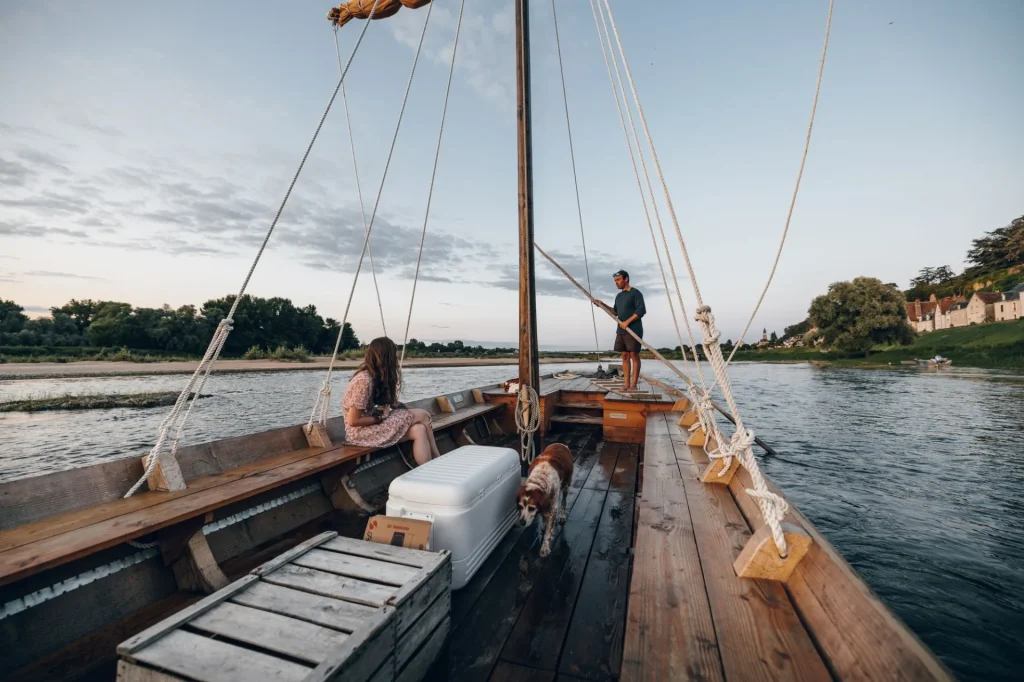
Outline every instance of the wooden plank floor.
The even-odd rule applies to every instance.
[[[610,680],[618,678],[625,629],[639,446],[601,442],[599,427],[573,425],[549,435],[548,442],[559,441],[569,446],[575,457],[574,475],[567,501],[568,519],[555,536],[549,558],[539,558],[540,526],[523,529],[515,525],[467,587],[453,593],[449,679],[462,681],[511,680]]]

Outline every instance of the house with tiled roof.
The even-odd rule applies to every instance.
[[[967,309],[968,305],[968,301],[958,301],[949,309],[949,327],[963,327],[968,326],[968,314]]]
[[[1003,294],[999,292],[975,292],[968,303],[967,308],[967,324],[983,324],[995,321],[995,304],[1003,299]]]
[[[908,322],[915,331],[922,333],[928,332],[934,330],[934,314],[937,304],[934,300],[926,301],[914,300],[916,301],[905,303]]]
[[[933,293],[928,301],[917,300],[905,303],[908,323],[913,328],[920,333],[929,332],[938,329],[945,329],[951,326],[949,314],[950,309],[958,302],[967,303],[967,299],[961,296],[944,298],[939,301]]]
[[[1012,290],[1002,294],[1002,300],[994,303],[994,321],[996,322],[1017,320],[1023,318],[1021,292]],[[1024,284],[1019,286],[1024,288]]]
[[[966,304],[967,299],[962,296],[955,296],[953,297],[947,297],[937,301],[937,306],[934,315],[934,328],[938,330],[950,328],[951,326],[950,310],[958,303],[962,303]]]

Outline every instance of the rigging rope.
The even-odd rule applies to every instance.
[[[719,343],[719,335],[710,307],[704,304],[694,270],[681,231],[664,175],[650,131],[625,54],[609,2],[604,0],[604,6],[626,74],[630,87],[665,197],[694,291],[698,306],[695,316],[703,331],[702,344],[707,358],[712,366],[717,381],[735,419],[736,429],[729,446],[731,453],[739,456],[743,465],[750,472],[754,488],[746,491],[757,500],[764,519],[771,531],[780,555],[786,556],[788,549],[780,524],[789,506],[784,499],[768,490],[752,452],[754,433],[744,427],[731,388],[725,363]]]
[[[567,97],[563,64],[558,26],[557,14],[555,6],[555,0],[551,0],[552,13],[562,92],[570,155],[573,176],[578,218],[581,236],[588,292],[593,292],[590,275],[578,182]],[[595,344],[595,351],[600,361],[600,343],[597,330],[596,315],[593,306],[589,306],[592,320]]]
[[[770,286],[779,263],[789,229],[803,174],[808,153],[819,96],[829,40],[831,23],[833,14],[834,0],[830,0],[824,39],[808,127],[798,172],[781,239],[767,280],[752,313],[741,334],[737,343],[733,348],[726,363],[731,362],[737,350],[743,344],[743,339],[751,326]]]
[[[465,4],[465,0],[462,0],[458,18],[445,94],[439,131],[430,180],[425,212],[415,271],[405,329],[399,368],[400,373],[403,367],[409,338],[409,333],[418,280],[427,230],[429,216],[446,117],[462,21]]]
[[[177,426],[170,452],[172,459],[176,454],[181,435],[196,402],[232,328],[233,317],[245,293],[247,286],[277,224],[345,78],[370,23],[368,20],[359,35],[343,71],[309,142],[293,177],[237,295],[226,317],[219,323],[203,358],[179,395],[170,413],[160,424],[157,441],[148,456],[147,465],[142,477],[131,487],[124,497],[129,497],[139,490],[151,476],[162,454],[168,433],[172,426]],[[194,395],[182,418],[181,413],[184,403],[190,394]],[[379,1],[375,0],[371,16]]]
[[[691,399],[702,423],[708,426],[705,432],[711,441],[718,443],[722,441],[714,415],[705,411],[706,404],[698,399],[698,392],[710,395],[696,349],[697,345],[687,314],[673,260],[663,226],[633,115],[625,91],[608,28],[603,14],[598,19],[598,6],[591,0],[591,7],[617,109],[629,152],[652,242],[666,294],[684,365],[689,370],[689,363],[678,322],[658,244],[643,188],[647,188],[672,278],[678,302],[690,342],[690,347],[694,349],[694,367],[701,387],[690,386]],[[633,149],[634,143],[643,172],[642,182]],[[610,63],[608,53],[610,47],[613,56]],[[731,464],[727,458],[725,468]],[[626,125],[627,116],[629,121],[629,130]],[[625,104],[626,116],[622,112]]]
[[[311,429],[319,411],[319,423],[324,424],[327,418],[331,391],[330,383],[344,328],[351,306],[363,261],[367,251],[391,161],[403,119],[408,99],[434,4],[430,3],[415,54],[409,78],[405,90],[395,130],[380,182],[359,258],[335,346],[325,379],[319,391],[306,427],[308,433]],[[372,16],[367,19],[368,25]]]
[[[364,234],[368,231],[358,169],[349,109],[346,90],[343,83],[342,90],[343,104],[353,166],[353,171]],[[367,253],[369,257],[371,270],[382,326],[383,335],[387,336],[386,326],[381,298],[375,271],[375,266],[371,248],[368,241],[367,248]],[[342,68],[338,38],[338,27],[334,28],[334,41],[339,68]]]

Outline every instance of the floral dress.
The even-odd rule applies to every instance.
[[[414,416],[408,409],[402,408],[393,409],[386,419],[380,423],[366,426],[356,426],[347,424],[347,410],[353,406],[368,412],[372,407],[372,381],[368,372],[362,371],[353,376],[346,389],[343,399],[344,414],[346,418],[346,441],[351,444],[368,447],[383,447],[393,445],[401,439],[415,422]]]

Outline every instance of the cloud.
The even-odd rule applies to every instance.
[[[34,165],[39,169],[56,171],[63,174],[70,174],[71,170],[56,157],[50,154],[34,148],[26,148],[18,151],[17,155],[22,159],[29,162]]]
[[[27,305],[23,307],[24,312],[31,313],[50,313],[51,309],[45,306]]]
[[[513,40],[514,26],[513,5],[510,0],[499,3],[494,2],[465,7],[456,56],[456,73],[460,75],[482,96],[505,108],[512,103],[514,95],[514,59]],[[450,64],[457,22],[457,13],[447,8],[438,7],[433,10],[423,48],[423,56],[446,67]],[[425,18],[425,8],[414,12],[404,9],[387,22],[396,41],[415,51]]]
[[[43,278],[56,278],[73,279],[97,281],[108,281],[106,278],[61,272],[36,270],[22,273],[25,276]]]
[[[85,239],[89,236],[83,231],[49,227],[31,223],[16,223],[4,220],[0,220],[0,235],[10,236],[31,237],[40,237],[61,236],[79,238]]]
[[[631,273],[631,280],[648,296],[663,294],[664,289],[655,275],[656,267],[649,263],[623,263],[620,259],[598,252],[589,252],[588,257],[592,293],[596,298],[611,299],[617,294],[611,275],[619,269],[625,269]],[[560,297],[583,298],[582,292],[538,253],[535,269],[535,287],[538,295]],[[582,285],[587,287],[586,266],[582,253],[550,251],[550,255]],[[506,265],[501,268],[498,280],[484,283],[500,288],[519,291],[519,276],[518,265]]]
[[[19,186],[23,186],[35,175],[35,171],[25,164],[15,160],[6,159],[0,156],[0,185]]]
[[[45,189],[43,192],[37,195],[18,199],[0,199],[0,206],[4,206],[31,211],[40,211],[45,214],[84,215],[90,211],[91,204],[83,198],[59,194]]]

